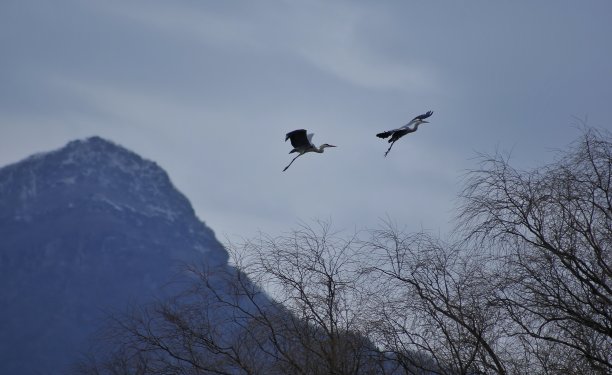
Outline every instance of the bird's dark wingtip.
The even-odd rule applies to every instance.
[[[433,115],[433,111],[430,110],[424,114],[422,114],[418,116],[417,116],[412,120],[423,120],[427,118],[428,118]]]

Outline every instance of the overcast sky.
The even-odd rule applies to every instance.
[[[56,149],[70,141],[98,134],[160,164],[192,203],[199,217],[216,232],[219,239],[255,236],[258,230],[275,235],[293,228],[299,220],[331,219],[338,229],[374,227],[386,216],[412,231],[425,230],[443,234],[449,231],[462,175],[476,165],[475,154],[512,150],[512,161],[517,167],[531,168],[553,160],[556,152],[580,135],[576,119],[587,119],[589,126],[610,129],[612,122],[612,1],[361,1],[303,0],[249,1],[1,0],[0,9],[0,166],[16,162],[34,153]],[[322,154],[303,155],[284,173],[282,169],[291,159],[289,143],[284,142],[285,133],[301,127],[315,133],[313,142],[338,145]],[[378,132],[398,127],[427,110],[435,111],[428,124],[397,142],[387,158],[382,157],[388,144],[374,136]]]

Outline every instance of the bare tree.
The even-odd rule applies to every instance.
[[[610,194],[612,162],[610,134],[587,129],[581,140],[562,153],[559,161],[533,171],[519,171],[511,167],[506,157],[483,157],[481,168],[469,173],[458,214],[457,243],[446,243],[426,233],[407,234],[388,223],[381,229],[373,232],[366,246],[375,257],[368,270],[380,275],[383,292],[377,294],[372,315],[377,317],[375,341],[385,349],[392,351],[408,373],[419,369],[442,374],[468,374],[483,373],[506,374],[578,374],[609,373],[612,369],[612,297],[611,288],[612,198]]]
[[[147,305],[134,307],[124,314],[111,316],[107,329],[102,334],[103,349],[108,349],[103,357],[86,358],[76,369],[79,374],[121,375],[134,374],[241,374],[281,373],[273,371],[274,348],[266,347],[266,337],[259,336],[256,319],[262,315],[269,319],[280,313],[274,304],[244,275],[230,268],[207,270],[190,265],[187,270],[193,278],[193,286],[176,297]]]
[[[239,247],[230,246],[239,267],[260,285],[271,292],[276,302],[289,312],[291,319],[279,320],[267,326],[269,330],[280,330],[287,333],[297,345],[285,354],[287,362],[297,367],[291,369],[297,373],[355,374],[373,371],[374,348],[363,334],[368,328],[363,309],[365,296],[361,281],[364,276],[360,269],[362,255],[355,235],[346,238],[331,231],[331,223],[319,221],[314,228],[304,224],[286,236],[274,237],[263,235],[255,241],[246,242]]]
[[[378,294],[379,298],[375,301],[372,316],[377,316],[376,342],[393,353],[407,373],[464,374],[491,373],[506,374],[506,369],[500,351],[500,325],[498,309],[488,301],[495,288],[495,280],[490,280],[486,265],[486,259],[478,254],[469,254],[460,249],[444,243],[424,233],[407,234],[388,223],[382,229],[372,232],[372,237],[367,245],[376,263],[369,269],[378,275],[386,292]]]
[[[346,238],[331,232],[329,223],[319,222],[314,228],[304,225],[285,236],[273,237],[263,235],[256,239],[238,245],[230,244],[228,248],[233,258],[234,267],[214,270],[191,266],[187,268],[194,281],[193,286],[179,297],[144,308],[138,308],[121,318],[114,317],[109,339],[117,349],[104,361],[87,360],[80,368],[80,374],[344,374],[365,374],[384,373],[380,354],[362,332],[367,330],[366,318],[360,312],[364,296],[360,293],[359,249],[353,237]],[[265,286],[271,295],[263,293],[260,286]]]
[[[612,169],[612,146],[610,134],[586,128],[582,139],[560,155],[559,162],[531,171],[519,171],[510,166],[507,159],[499,156],[484,159],[480,169],[470,173],[463,195],[464,203],[459,212],[460,227],[473,243],[494,249],[503,261],[505,273],[499,275],[505,285],[497,293],[497,302],[514,324],[509,333],[520,338],[533,357],[537,359],[544,369],[554,369],[551,373],[609,373],[612,369],[612,197],[611,193]]]

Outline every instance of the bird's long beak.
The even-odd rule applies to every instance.
[[[328,145],[328,147],[336,147],[338,146],[332,145]]]
[[[423,120],[422,119],[422,123],[429,123],[429,121]]]

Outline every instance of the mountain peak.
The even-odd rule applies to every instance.
[[[66,364],[82,346],[86,336],[96,328],[103,311],[123,310],[128,302],[142,302],[169,291],[169,283],[179,277],[181,267],[185,264],[204,265],[209,268],[227,267],[228,255],[209,228],[197,218],[187,198],[174,187],[165,171],[156,164],[100,136],[70,142],[60,149],[35,155],[0,169],[0,286],[0,330],[3,335],[0,345],[0,373],[65,373],[58,369]]]
[[[57,209],[60,204],[72,206],[78,203],[103,203],[116,209],[131,211],[154,217],[162,217],[168,220],[176,220],[182,217],[195,215],[188,201],[172,184],[166,172],[154,162],[144,159],[135,153],[101,137],[95,136],[82,140],[75,140],[58,150],[34,155],[18,163],[0,169],[0,218],[8,215],[26,219],[42,208],[48,209]],[[65,201],[57,197],[66,197]]]
[[[92,157],[93,156],[108,153],[110,154],[115,153],[123,154],[130,153],[135,155],[134,153],[119,145],[111,141],[98,136],[92,136],[87,138],[74,140],[70,141],[63,147],[57,150],[37,153],[32,155],[23,161],[31,162],[51,156],[57,156],[62,155],[63,157],[70,158],[74,156],[79,156],[82,158],[88,156]]]
[[[154,220],[181,225],[191,234],[196,234],[217,245],[215,234],[198,219],[188,199],[175,188],[166,172],[154,162],[143,158],[130,150],[97,136],[82,140],[72,141],[58,150],[36,154],[19,162],[0,169],[0,225],[3,221],[20,222],[35,222],[37,218],[63,215],[69,212],[77,212],[84,217],[93,213],[119,216],[137,221]],[[220,244],[212,257],[222,263],[228,259]],[[205,246],[195,246],[204,252]]]
[[[73,148],[84,147],[93,148],[97,147],[102,148],[112,148],[125,149],[113,142],[96,135],[94,135],[81,140],[81,139],[74,140],[69,142],[66,146],[68,148]]]
[[[66,159],[63,163],[68,163],[78,161],[87,161],[94,162],[106,160],[114,164],[114,166],[124,167],[130,165],[151,165],[157,167],[156,163],[144,159],[135,153],[109,140],[97,136],[93,136],[82,140],[75,140],[71,141],[59,151]]]

